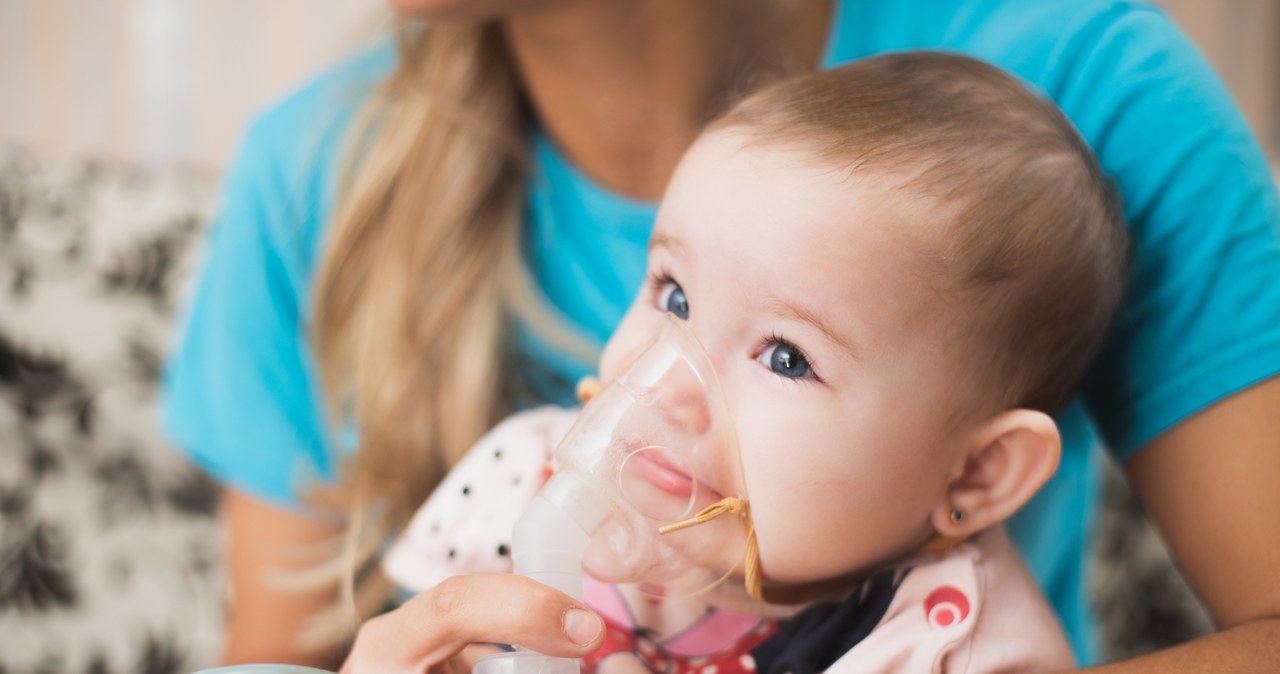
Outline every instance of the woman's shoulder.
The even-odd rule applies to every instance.
[[[268,239],[297,245],[301,233],[306,257],[313,255],[331,214],[348,130],[375,90],[396,65],[396,52],[392,44],[383,44],[354,55],[323,72],[269,104],[250,120],[224,185],[226,202],[249,207],[257,215],[240,224],[264,229]]]
[[[835,64],[885,51],[935,49],[965,53],[1003,67],[1049,93],[1081,67],[1080,59],[1114,59],[1134,49],[1194,50],[1160,8],[1148,2],[1129,0],[912,0],[868,3],[844,0],[840,3],[830,51]],[[1119,42],[1125,46],[1119,50],[1112,48]]]
[[[248,128],[245,145],[263,144],[276,151],[301,150],[308,144],[334,134],[340,135],[358,111],[369,99],[375,89],[395,67],[397,57],[393,44],[382,43],[348,57],[271,102],[254,117]]]

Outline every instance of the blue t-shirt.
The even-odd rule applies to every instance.
[[[826,67],[893,50],[938,49],[965,53],[1008,69],[1057,102],[1087,140],[1122,193],[1134,244],[1131,289],[1106,346],[1077,399],[1059,419],[1065,443],[1061,468],[1048,485],[1010,524],[1011,532],[1068,629],[1082,663],[1095,660],[1095,643],[1087,601],[1087,552],[1096,518],[1101,446],[1121,461],[1179,421],[1224,397],[1280,372],[1280,207],[1266,163],[1248,128],[1214,74],[1166,16],[1144,3],[1102,0],[844,0],[838,4],[824,59]],[[233,167],[183,335],[166,371],[166,425],[173,439],[201,465],[227,483],[278,504],[293,505],[305,480],[332,478],[338,443],[327,442],[313,355],[306,338],[312,283],[332,208],[343,133],[374,83],[394,68],[395,53],[385,48],[352,60],[281,101],[253,123]],[[550,140],[535,131],[529,135],[535,157],[525,212],[525,252],[536,280],[554,307],[594,340],[604,343],[642,281],[646,246],[657,205],[630,200],[601,188],[567,162]],[[538,372],[529,378],[543,398],[569,403],[572,383],[594,365],[573,361],[525,336],[515,340]]]

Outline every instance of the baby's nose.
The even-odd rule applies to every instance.
[[[663,383],[663,391],[656,403],[664,420],[674,430],[683,435],[698,437],[707,433],[712,423],[711,407],[707,397],[708,393],[695,373],[681,368],[669,372]]]

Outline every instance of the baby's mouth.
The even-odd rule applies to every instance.
[[[633,471],[656,488],[668,494],[687,501],[693,497],[695,486],[694,479],[657,451],[642,451],[632,455],[627,461],[628,469]]]
[[[723,494],[712,486],[707,479],[700,479],[694,476],[679,456],[673,456],[664,450],[653,446],[635,451],[625,461],[624,473],[630,476],[622,481],[648,485],[639,492],[630,492],[624,488],[628,496],[634,496],[633,503],[649,516],[656,519],[669,521],[686,517],[700,508],[723,499]],[[643,497],[642,492],[650,491],[650,498]],[[659,503],[650,500],[660,495]]]

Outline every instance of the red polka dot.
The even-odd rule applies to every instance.
[[[926,621],[929,625],[936,627],[947,627],[963,621],[968,615],[970,611],[969,601],[963,592],[952,586],[942,586],[935,589],[925,598],[923,607]]]

